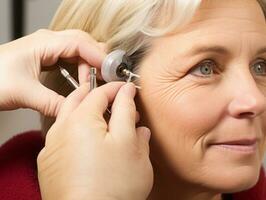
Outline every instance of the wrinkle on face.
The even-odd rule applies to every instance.
[[[178,175],[188,182],[205,185],[206,187],[224,190],[231,188],[237,188],[238,182],[232,182],[232,177],[242,182],[253,179],[257,169],[260,165],[262,153],[265,149],[266,115],[260,115],[255,118],[237,118],[228,111],[230,103],[244,93],[251,95],[261,93],[266,97],[266,81],[253,77],[250,71],[251,64],[259,57],[266,58],[266,53],[257,54],[258,50],[266,47],[266,27],[264,15],[257,2],[252,0],[236,0],[232,1],[210,0],[205,0],[191,22],[181,30],[153,40],[150,52],[143,61],[138,73],[143,77],[140,84],[142,88],[139,94],[142,105],[145,109],[149,122],[148,126],[151,130],[166,158]],[[214,154],[208,148],[208,144],[212,141],[234,138],[248,132],[263,134],[264,138],[257,156],[252,161],[242,160],[248,167],[244,168],[236,161],[227,156],[220,154]],[[222,70],[210,79],[197,78],[188,72],[204,59],[214,59]],[[196,48],[200,49],[197,53],[193,52]],[[242,174],[248,174],[245,178]]]

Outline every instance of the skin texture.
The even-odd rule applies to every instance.
[[[71,63],[77,63],[79,74],[79,81],[81,84],[85,82],[89,72],[88,65],[92,65],[98,68],[100,68],[102,61],[106,55],[104,51],[102,51],[102,44],[97,42],[86,33],[78,30],[68,30],[55,32],[47,30],[39,30],[31,34],[0,46],[0,111],[5,110],[12,110],[20,108],[30,108],[38,111],[44,115],[53,117],[57,116],[58,111],[65,98],[44,86],[40,81],[40,72],[54,70],[58,65],[56,64],[59,60]],[[24,49],[26,45],[27,50]]]
[[[139,97],[142,114],[146,114],[142,119],[152,130],[151,156],[155,173],[155,183],[149,199],[215,200],[221,198],[220,193],[234,192],[244,190],[253,186],[257,180],[265,146],[265,98],[266,86],[264,74],[257,74],[252,67],[260,60],[266,59],[266,53],[256,53],[260,49],[265,48],[266,34],[264,17],[258,4],[253,0],[245,0],[223,1],[213,0],[204,2],[192,22],[177,33],[154,40],[151,52],[143,62],[139,74],[144,78],[141,83],[142,89]],[[81,183],[76,181],[84,181],[83,191],[89,191],[87,186],[91,186],[90,181],[99,180],[90,191],[98,192],[93,194],[103,199],[99,194],[103,195],[102,186],[108,192],[103,196],[110,200],[110,192],[119,192],[111,195],[113,197],[143,199],[149,191],[152,179],[147,140],[144,136],[138,138],[134,128],[128,133],[128,127],[122,120],[132,119],[135,115],[135,108],[129,117],[123,117],[118,111],[124,111],[134,104],[133,102],[123,106],[115,104],[117,121],[114,125],[120,125],[116,128],[122,132],[116,138],[120,145],[112,144],[111,136],[107,136],[105,146],[97,146],[93,144],[102,132],[88,130],[88,124],[97,125],[98,115],[91,115],[92,121],[86,121],[91,108],[97,108],[90,103],[100,101],[88,98],[82,103],[78,92],[76,101],[64,102],[62,108],[65,114],[61,115],[48,136],[46,146],[38,158],[39,180],[46,178],[47,182],[41,181],[41,190],[48,192],[43,186],[51,187],[55,192],[49,193],[59,195],[74,191],[68,186],[73,186],[68,180],[73,180],[79,187]],[[211,143],[253,137],[258,137],[257,148],[255,154],[245,155],[234,151],[215,148]],[[30,103],[18,101],[14,105],[9,97],[3,104],[5,108],[12,109],[19,107],[32,107],[47,114],[45,107],[36,108],[35,101]],[[198,66],[204,59],[211,59],[215,66],[213,75],[203,78]],[[46,37],[49,42],[51,34],[67,38],[72,41],[73,32],[49,33],[45,31],[40,34]],[[216,48],[200,53],[192,53],[199,46],[211,46],[216,45],[223,46],[227,51]],[[47,66],[54,64],[50,59],[54,53],[49,51],[37,51],[37,58],[48,58]],[[1,55],[14,51],[13,43],[0,49]],[[145,150],[141,158],[133,159],[134,155],[139,155],[137,149]],[[38,64],[34,76],[30,77],[37,81],[40,69]],[[71,199],[78,194],[82,197],[83,193],[77,188],[76,193],[69,194]],[[22,54],[22,63],[34,63]],[[124,140],[126,133],[131,134],[133,140]],[[83,172],[91,173],[94,169],[103,170],[86,176]],[[117,166],[125,166],[126,177]],[[85,44],[89,41],[79,34],[83,39],[77,43]],[[29,44],[27,40],[19,40],[17,44]],[[93,134],[84,136],[82,129]],[[113,178],[107,178],[103,172],[109,175],[117,175]],[[81,62],[83,70],[87,69],[86,63]],[[126,99],[121,91],[119,100]],[[74,55],[67,54],[66,58],[76,56],[74,47]],[[55,182],[50,180],[61,180],[62,185]],[[88,155],[86,146],[92,148]],[[108,187],[101,182],[101,180],[107,181]],[[137,190],[131,191],[132,186],[137,186]],[[123,160],[127,163],[121,163],[121,151]],[[97,52],[90,48],[85,51]],[[109,85],[108,91],[115,87]],[[69,114],[76,109],[75,115]],[[68,52],[60,48],[63,54]],[[115,135],[119,131],[110,131]],[[260,65],[265,67],[264,60]],[[72,155],[65,158],[61,155]],[[7,62],[0,61],[3,66]],[[103,126],[106,130],[106,124],[99,124]],[[126,186],[121,191],[121,185]],[[101,110],[105,110],[107,103]],[[56,111],[50,115],[56,115]],[[92,150],[98,150],[97,154]],[[80,152],[78,158],[76,152]],[[87,177],[93,177],[89,181]],[[80,102],[82,106],[78,108]],[[111,167],[107,163],[112,163]],[[122,130],[121,125],[125,126]],[[73,141],[73,132],[75,136]]]
[[[89,198],[95,200],[129,199],[140,200],[146,199],[150,192],[153,184],[153,171],[149,156],[149,145],[150,131],[144,127],[134,127],[139,119],[134,102],[135,88],[132,83],[114,82],[98,87],[90,92],[87,80],[89,70],[88,66],[93,66],[99,69],[106,54],[104,50],[105,45],[96,41],[87,33],[77,30],[54,31],[40,30],[30,35],[0,46],[0,110],[13,110],[17,108],[29,108],[37,110],[44,115],[56,116],[56,121],[47,134],[45,140],[45,146],[40,152],[37,159],[38,173],[38,178],[42,199],[47,200],[61,199],[66,200],[70,199],[80,200]],[[55,63],[59,60],[76,64],[79,74],[80,87],[65,98],[43,85],[39,80],[40,73],[45,70],[52,70],[59,65]],[[106,122],[105,113],[107,106],[112,104],[112,114]]]
[[[152,133],[151,148],[151,158],[155,174],[155,183],[149,199],[169,199],[196,200],[221,199],[221,193],[232,193],[250,188],[257,182],[265,147],[265,111],[266,77],[265,66],[266,52],[256,53],[261,49],[266,47],[266,32],[264,15],[258,3],[253,0],[244,0],[225,1],[214,0],[203,2],[190,24],[175,33],[155,39],[150,52],[141,64],[138,72],[143,78],[140,84],[142,88],[139,94],[138,105],[142,111],[142,122],[150,128]],[[209,145],[213,143],[254,137],[258,138],[256,151],[251,154],[244,154],[231,150],[219,148]],[[199,63],[207,59],[212,59],[210,75],[203,74],[200,70]],[[254,71],[254,65],[259,62],[262,69],[262,73]],[[207,51],[205,47],[212,47],[217,46],[224,48],[212,48]],[[194,52],[200,47],[200,52]]]
[[[70,94],[60,108],[56,121],[46,135],[45,147],[41,151],[38,156],[37,162],[38,166],[38,177],[42,198],[44,200],[53,200],[57,199],[68,200],[83,200],[87,199],[100,200],[142,200],[147,199],[152,187],[153,181],[153,173],[151,163],[149,157],[149,147],[150,131],[144,127],[134,128],[137,121],[136,114],[136,108],[134,102],[134,98],[136,91],[132,83],[112,82],[95,89],[90,93],[88,89],[90,84],[84,84]],[[108,123],[105,120],[103,115],[107,107],[112,102],[112,114]]]

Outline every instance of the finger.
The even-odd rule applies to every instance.
[[[80,105],[77,109],[77,112],[82,121],[84,119],[84,123],[88,123],[92,125],[96,124],[98,123],[94,123],[90,120],[94,119],[97,119],[104,123],[105,123],[105,121],[103,115],[105,112],[108,106],[114,99],[117,93],[121,86],[125,84],[124,82],[111,82],[95,89],[87,95]]]
[[[64,39],[61,37],[64,42],[68,41],[73,42],[73,40],[76,40],[77,46],[77,56],[79,56],[83,59],[91,66],[92,66],[96,67],[100,69],[103,60],[106,56],[106,54],[103,48],[103,44],[98,42],[94,39],[87,33],[83,31],[79,30],[70,30],[72,29],[68,30],[56,32],[57,33],[61,36],[61,35],[65,35],[67,37]]]
[[[99,47],[99,48],[107,54],[107,50],[108,50],[106,43],[100,42],[96,45]],[[101,80],[102,82],[103,80],[103,78],[101,72],[101,68],[99,71],[100,73],[97,73],[97,79]]]
[[[41,113],[46,116],[54,117],[57,116],[59,109],[65,98],[66,97],[64,97],[49,89],[44,86],[39,82],[37,81],[33,81],[35,82],[32,82],[30,87],[25,87],[23,91],[23,95],[25,98],[22,106],[33,109],[40,112]]]
[[[142,147],[147,154],[149,155],[150,150],[149,147],[149,142],[151,137],[151,133],[150,129],[149,129],[146,127],[138,127],[136,130],[137,137],[138,137]]]
[[[107,52],[108,49],[106,43],[100,42],[98,42],[97,45],[102,51]]]
[[[87,83],[80,86],[80,87],[75,90],[67,97],[66,98],[64,102],[60,108],[56,121],[58,122],[63,121],[69,116],[72,114],[72,113],[79,105],[89,92],[89,83]]]
[[[42,66],[49,66],[53,65],[57,62],[59,58],[68,59],[78,57],[82,58],[88,65],[96,67],[100,69],[103,60],[106,55],[104,51],[99,48],[96,44],[97,42],[91,38],[88,34],[82,31],[76,30],[68,30],[70,31],[49,32],[48,30],[49,37],[47,37],[47,41],[44,42],[42,47],[39,50],[40,57]]]
[[[81,84],[85,83],[89,81],[89,75],[90,75],[89,73],[90,67],[84,60],[80,59],[78,67],[78,75],[79,83]]]
[[[37,164],[38,170],[38,174],[42,174],[41,173],[43,170],[42,165],[39,163],[42,163],[43,159],[45,159],[46,155],[46,149],[44,146],[39,153],[37,157],[37,161],[38,165]]]
[[[67,58],[63,59],[63,61],[70,64],[74,64],[78,63],[78,62],[80,58],[78,57],[70,57],[72,58]]]
[[[134,100],[134,97],[136,93],[136,89],[132,83],[127,83],[120,89],[116,97],[112,107],[112,114],[110,119],[109,126],[110,133],[119,138],[124,137],[134,137],[136,133],[136,108]]]

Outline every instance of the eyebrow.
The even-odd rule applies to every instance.
[[[266,47],[262,47],[264,48],[259,49],[256,54],[256,55],[266,53]]]
[[[229,54],[229,49],[228,51],[225,47],[216,45],[217,46],[200,46],[192,49],[191,53],[189,54],[194,55],[203,53],[212,52],[220,54]]]

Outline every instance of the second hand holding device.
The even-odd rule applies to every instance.
[[[126,55],[126,52],[122,50],[116,50],[107,55],[102,64],[101,69],[101,74],[103,78],[106,82],[117,81],[122,81],[131,82],[133,78],[140,78],[140,76],[132,72],[132,65],[130,61]],[[76,89],[80,86],[79,85],[77,81],[71,76],[67,70],[60,66],[59,66],[61,74],[65,77],[69,84]],[[88,91],[91,91],[97,87],[97,82],[96,78],[97,70],[95,67],[91,67],[90,70],[90,90]],[[111,112],[107,107],[107,111],[110,115],[112,113]],[[136,89],[141,89],[140,87],[135,85]]]

